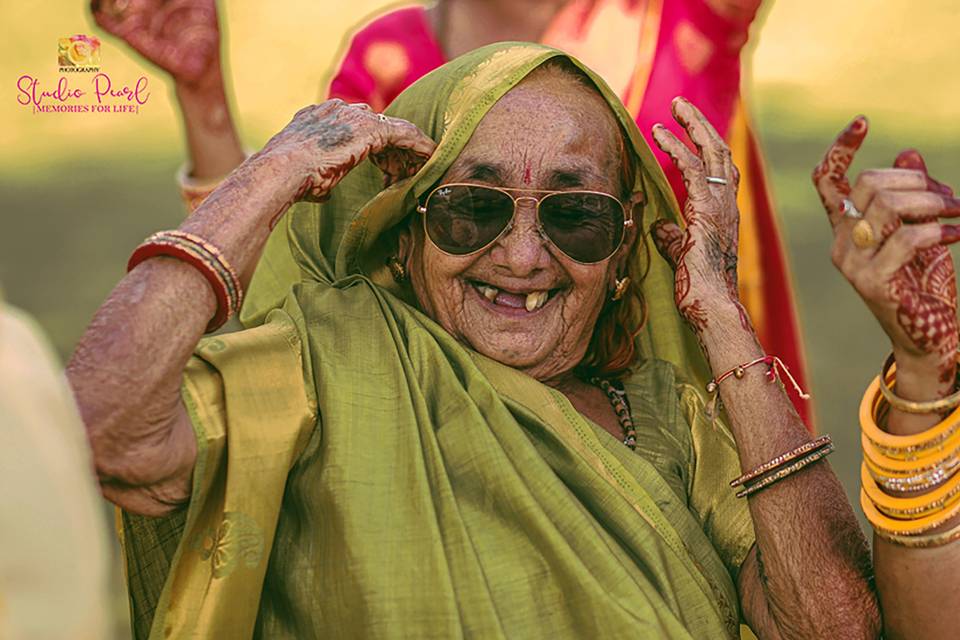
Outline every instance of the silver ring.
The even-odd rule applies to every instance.
[[[378,118],[380,122],[384,123],[388,122],[388,117],[381,113],[378,113]]]
[[[728,185],[728,180],[724,178],[720,177],[710,176],[706,176],[706,182],[711,184]]]
[[[844,198],[842,202],[841,209],[844,218],[855,220],[860,220],[864,218],[864,214],[858,210],[854,204],[850,199]]]

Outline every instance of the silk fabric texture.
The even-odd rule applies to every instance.
[[[749,512],[725,483],[740,471],[735,446],[722,422],[708,419],[695,384],[707,375],[704,360],[672,304],[672,272],[657,258],[642,285],[651,317],[638,341],[645,359],[626,383],[640,440],[636,454],[578,413],[562,394],[525,375],[473,352],[412,306],[411,292],[391,279],[383,258],[396,248],[394,229],[460,153],[481,118],[500,97],[543,62],[565,54],[539,45],[507,43],[476,50],[423,77],[396,100],[387,113],[412,121],[439,142],[436,152],[417,175],[383,191],[381,173],[367,162],[346,176],[326,203],[297,205],[284,219],[300,279],[280,300],[269,270],[259,269],[249,295],[252,329],[202,340],[186,372],[182,393],[196,431],[198,454],[189,507],[162,519],[123,514],[122,528],[136,637],[151,637],[437,637],[736,637],[739,614],[734,577],[754,538]],[[673,194],[628,113],[601,80],[584,68],[616,115],[640,164],[636,187],[648,193],[643,229],[657,216],[678,219]],[[634,251],[633,260],[644,260],[650,248]]]

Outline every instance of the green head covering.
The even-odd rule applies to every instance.
[[[647,274],[638,285],[648,307],[648,320],[636,339],[640,357],[654,357],[671,362],[691,381],[704,381],[711,377],[695,338],[677,313],[673,299],[673,271],[660,258],[647,259],[658,254],[645,230],[658,217],[680,222],[678,205],[669,184],[629,113],[606,83],[578,60],[558,50],[533,43],[498,43],[470,52],[429,73],[408,88],[387,108],[386,114],[412,122],[439,144],[434,154],[416,176],[383,190],[383,174],[367,160],[347,175],[323,204],[302,203],[292,208],[270,238],[241,312],[241,321],[247,326],[261,324],[269,311],[280,306],[291,285],[303,279],[332,283],[359,272],[406,301],[415,304],[409,287],[394,283],[384,259],[396,251],[396,226],[415,210],[416,203],[445,173],[465,147],[481,119],[500,98],[539,66],[552,59],[565,59],[583,72],[594,84],[618,120],[637,167],[634,190],[646,192],[646,203],[639,227],[642,235],[630,257],[629,274]]]

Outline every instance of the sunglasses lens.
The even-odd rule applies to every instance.
[[[425,224],[430,238],[441,250],[451,254],[464,255],[477,251],[497,238],[513,217],[513,200],[505,193],[488,187],[465,185],[450,185],[438,188],[430,195],[426,204]]]
[[[540,220],[546,234],[555,245],[572,259],[585,263],[599,262],[611,256],[619,246],[623,237],[625,216],[623,207],[614,197],[602,194],[578,192],[568,192],[548,195],[540,203]]]

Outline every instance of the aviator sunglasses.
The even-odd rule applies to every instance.
[[[556,191],[504,188],[465,183],[451,183],[437,186],[416,209],[423,215],[425,231],[432,242],[444,253],[457,256],[465,256],[485,249],[512,229],[518,203],[525,200],[535,202],[537,224],[540,234],[561,252],[578,263],[589,264],[600,262],[612,256],[622,244],[626,228],[634,224],[621,201],[610,194],[586,190]]]

